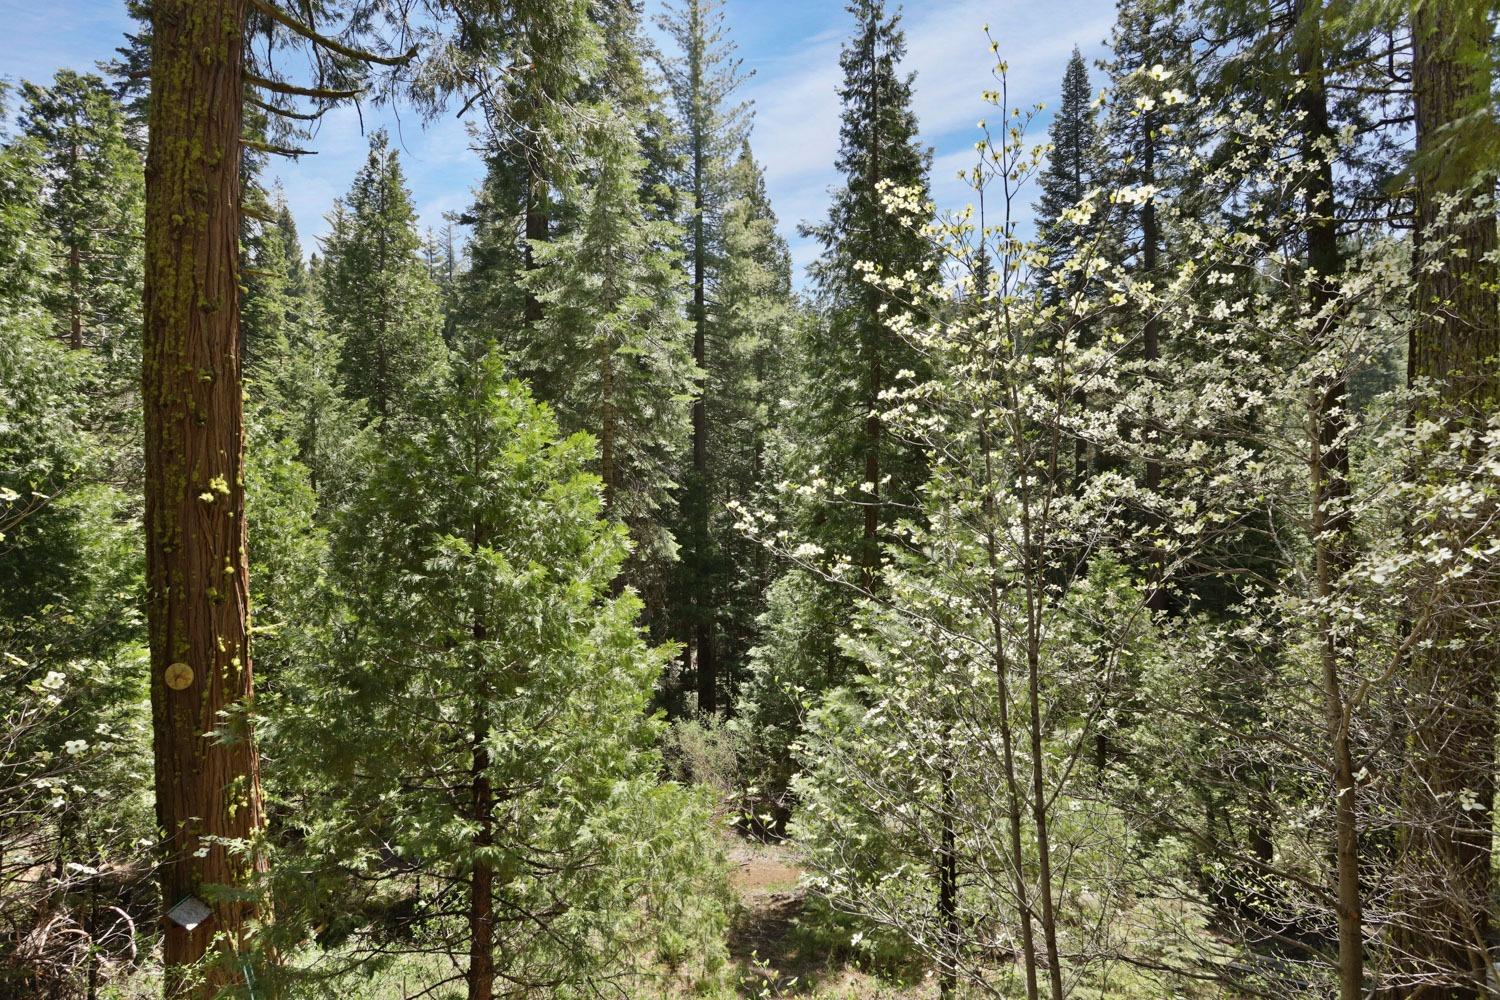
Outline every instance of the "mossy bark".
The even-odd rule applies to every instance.
[[[245,0],[152,0],[152,82],[146,176],[145,334],[142,388],[146,428],[146,528],[155,776],[164,911],[191,894],[209,903],[213,915],[192,930],[162,920],[168,997],[208,997],[244,975],[239,959],[252,906],[246,890],[253,871],[252,853],[231,846],[248,842],[260,827],[262,814],[256,753],[248,719],[253,684],[248,635],[249,599],[242,467],[243,440],[238,278],[241,120],[244,85]]]

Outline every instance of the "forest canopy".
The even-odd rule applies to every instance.
[[[1500,685],[1500,221],[1495,10],[1477,0],[1116,0],[1101,57],[1056,66],[1057,100],[1022,103],[998,24],[971,39],[993,62],[953,204],[941,202],[902,10],[893,0],[848,0],[839,19],[837,177],[818,218],[779,218],[743,56],[722,0],[127,0],[132,25],[112,59],[0,84],[0,1000],[622,997],[1479,1000],[1500,995],[1495,799]],[[327,151],[319,123],[347,108],[409,108],[429,127],[461,121],[479,182],[439,227],[424,224],[400,137],[372,126],[317,238],[304,242],[275,164]]]

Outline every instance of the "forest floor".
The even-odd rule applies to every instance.
[[[837,944],[827,929],[809,926],[807,891],[798,885],[803,872],[792,849],[784,845],[761,843],[735,838],[729,846],[730,881],[741,907],[729,935],[730,956],[738,971],[738,997],[757,998],[816,998],[820,1000],[921,1000],[937,991],[900,986],[862,970],[848,947]]]

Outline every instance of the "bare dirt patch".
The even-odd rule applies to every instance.
[[[834,1000],[865,1000],[877,997],[893,1000],[914,1000],[925,995],[921,990],[898,990],[850,965],[848,955],[835,953],[798,925],[806,906],[806,890],[799,884],[804,871],[799,865],[794,851],[783,845],[736,840],[729,846],[730,880],[742,907],[733,925],[728,940],[731,958],[741,969],[738,992],[741,997]]]

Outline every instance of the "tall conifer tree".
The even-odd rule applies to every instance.
[[[1049,128],[1049,151],[1047,165],[1039,180],[1040,194],[1036,207],[1036,222],[1039,240],[1050,253],[1049,271],[1056,271],[1072,256],[1074,243],[1093,235],[1094,227],[1070,221],[1065,214],[1082,200],[1097,183],[1100,155],[1098,129],[1086,64],[1079,49],[1075,47],[1065,72],[1058,109]],[[1048,293],[1056,296],[1060,290],[1049,287]]]
[[[321,270],[324,308],[331,328],[342,343],[344,383],[352,396],[367,401],[372,417],[388,422],[411,412],[418,396],[439,375],[444,353],[438,290],[426,266],[415,213],[395,149],[390,148],[385,133],[379,131],[372,137],[368,161],[358,174],[348,195],[335,205]]]
[[[909,505],[923,476],[921,457],[897,441],[888,439],[883,430],[881,394],[899,370],[921,371],[925,368],[918,354],[889,328],[894,313],[902,308],[890,295],[864,279],[864,264],[873,264],[881,274],[928,274],[935,265],[926,243],[910,230],[889,222],[881,198],[886,187],[915,188],[925,200],[931,151],[921,145],[913,103],[914,75],[899,69],[907,49],[899,14],[888,15],[883,0],[855,0],[846,7],[856,24],[841,54],[843,110],[838,168],[844,180],[825,223],[808,230],[824,247],[811,275],[828,308],[825,323],[815,332],[809,362],[820,378],[815,394],[817,432],[824,440],[821,465],[840,482],[857,488],[860,516],[852,537],[830,538],[830,546],[848,555],[874,575],[884,534],[901,505]]]
[[[58,259],[54,265],[60,277],[48,299],[61,339],[74,348],[88,346],[121,360],[125,368],[138,361],[137,336],[142,261],[141,256],[144,184],[141,156],[132,141],[124,112],[100,77],[60,70],[51,85],[23,84],[23,128],[39,143],[43,159],[43,220],[57,246]]]
[[[674,246],[680,231],[671,219],[651,219],[642,200],[643,165],[634,121],[618,104],[595,105],[582,147],[588,166],[568,192],[573,211],[566,231],[550,242],[533,244],[536,267],[527,284],[544,308],[534,335],[517,352],[526,368],[546,369],[552,402],[566,431],[586,431],[597,438],[606,512],[629,527],[635,545],[627,578],[643,592],[655,591],[675,548],[668,526],[678,456],[685,440],[687,406],[698,374],[687,352],[686,325],[679,308],[686,289]]]
[[[747,130],[750,108],[733,96],[748,76],[724,27],[723,0],[685,0],[667,6],[657,22],[678,47],[662,66],[676,105],[683,172],[679,182],[687,202],[686,242],[692,292],[689,317],[693,324],[693,361],[704,374],[693,404],[691,468],[684,476],[681,580],[684,664],[691,664],[700,712],[711,714],[718,708],[717,591],[721,573],[712,523],[715,477],[708,422],[711,406],[707,398],[720,362],[708,356],[722,256],[722,221],[726,198],[726,171]]]
[[[723,266],[719,284],[715,350],[720,362],[714,374],[710,428],[711,450],[718,458],[715,528],[720,538],[724,569],[719,608],[723,632],[722,665],[731,690],[737,690],[758,632],[757,618],[764,610],[773,567],[761,546],[750,544],[735,527],[729,504],[756,505],[778,459],[777,436],[787,419],[786,400],[793,384],[793,342],[799,315],[791,285],[791,259],[786,241],[779,235],[763,172],[746,141],[726,178],[729,198],[723,220]]]

